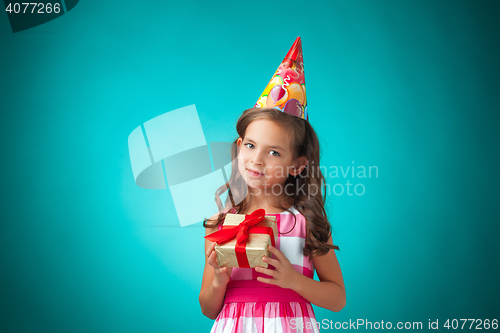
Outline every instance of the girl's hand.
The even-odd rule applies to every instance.
[[[274,266],[275,270],[268,269],[260,267],[255,267],[256,272],[257,271],[273,277],[272,279],[260,277],[256,277],[258,281],[279,286],[283,288],[295,289],[295,288],[299,282],[301,274],[294,269],[292,265],[288,259],[282,252],[275,248],[271,245],[269,245],[269,250],[277,259],[268,258],[264,256],[263,261],[273,266]]]
[[[214,268],[215,273],[213,283],[215,287],[225,286],[230,280],[230,276],[232,271],[232,267],[219,267],[216,254],[214,250],[216,244],[214,241],[209,247],[206,253],[207,258],[207,262]]]

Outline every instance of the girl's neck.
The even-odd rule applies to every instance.
[[[275,204],[268,202],[255,202],[249,203],[244,212],[237,212],[240,214],[248,214],[252,213],[255,209],[264,209],[267,214],[276,214],[281,213],[285,210],[291,208],[293,205],[293,200],[290,196],[285,198],[274,202]],[[280,203],[283,208],[280,208]]]

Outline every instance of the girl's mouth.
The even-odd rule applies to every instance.
[[[247,169],[247,173],[248,172],[250,176],[257,178],[262,176],[265,174],[260,173],[260,172],[249,169]]]

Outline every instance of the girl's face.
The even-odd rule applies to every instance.
[[[239,171],[249,187],[256,189],[267,189],[271,190],[273,186],[284,185],[289,173],[293,174],[295,173],[290,141],[286,136],[286,131],[274,122],[266,119],[259,119],[251,122],[246,130],[245,137],[237,139],[237,144],[239,148],[238,159],[238,163]],[[277,189],[273,191],[276,193]]]

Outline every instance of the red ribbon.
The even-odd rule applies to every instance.
[[[271,227],[255,226],[265,218],[265,209],[258,209],[250,214],[246,214],[244,220],[238,226],[222,226],[222,230],[220,230],[204,237],[209,240],[215,242],[219,245],[230,241],[236,238],[235,252],[239,267],[244,268],[250,268],[246,253],[246,244],[249,234],[268,234],[271,239],[272,245],[275,246],[273,229]]]

